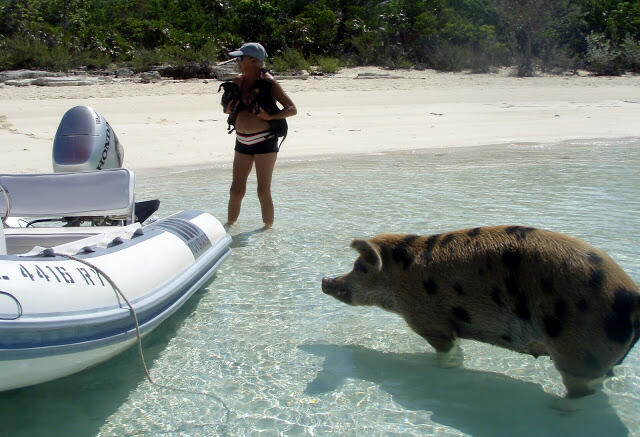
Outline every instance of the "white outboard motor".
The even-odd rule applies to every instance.
[[[68,172],[91,171],[122,167],[124,155],[123,149],[114,131],[101,114],[89,106],[77,106],[68,110],[64,115],[56,133],[53,145],[53,172]]]

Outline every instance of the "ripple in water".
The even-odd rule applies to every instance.
[[[458,228],[500,224],[520,224],[569,233],[607,251],[637,283],[640,279],[640,178],[640,143],[633,139],[614,142],[576,142],[553,145],[521,145],[383,154],[297,162],[282,160],[277,165],[273,191],[276,208],[276,227],[263,233],[252,174],[239,223],[231,230],[234,251],[210,285],[144,341],[147,361],[155,380],[176,390],[152,386],[144,378],[134,349],[100,366],[59,381],[0,394],[0,413],[3,432],[13,435],[44,435],[56,430],[65,435],[395,435],[489,436],[510,435],[640,435],[640,347],[632,351],[600,393],[587,399],[580,411],[566,416],[551,408],[553,395],[563,395],[561,380],[548,357],[537,359],[480,343],[463,340],[464,368],[439,369],[432,349],[396,316],[373,308],[351,308],[321,293],[320,277],[349,271],[356,255],[348,246],[352,237],[369,237],[382,232],[431,234]],[[186,208],[203,209],[225,219],[230,167],[168,173],[139,174],[137,199],[161,198],[161,216]]]

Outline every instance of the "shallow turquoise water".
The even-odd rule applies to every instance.
[[[155,380],[174,389],[150,385],[143,375],[134,348],[102,365],[62,380],[0,394],[0,435],[195,435],[472,435],[476,436],[525,435],[640,435],[640,345],[633,350],[599,394],[588,398],[577,413],[563,414],[552,408],[553,396],[563,394],[560,378],[548,358],[536,359],[472,341],[462,341],[465,358],[463,369],[438,369],[432,349],[397,316],[373,308],[351,308],[321,293],[320,277],[348,271],[356,255],[348,246],[350,239],[384,232],[435,233],[458,228],[499,224],[520,224],[550,229],[575,235],[607,251],[637,283],[640,277],[640,140],[630,140],[452,149],[278,162],[275,179],[276,226],[262,233],[253,174],[239,223],[232,229],[233,253],[211,283],[144,341],[146,359]],[[187,208],[203,209],[225,219],[230,167],[138,174],[137,199],[161,198],[160,217]]]

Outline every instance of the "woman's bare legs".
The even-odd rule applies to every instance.
[[[278,153],[271,153],[254,155],[257,179],[257,194],[261,205],[262,219],[266,228],[271,227],[274,221],[274,208],[271,193],[271,184],[273,171]]]
[[[254,162],[254,155],[243,154],[235,151],[233,166],[233,173],[228,206],[228,214],[227,225],[230,226],[238,219],[240,212],[242,200],[246,192],[246,183]]]
[[[253,155],[243,154],[235,151],[233,167],[233,174],[228,207],[228,216],[227,225],[230,226],[238,219],[240,213],[242,200],[246,192],[246,183],[254,163],[255,162],[257,180],[257,192],[261,207],[262,217],[265,227],[271,227],[274,221],[274,208],[271,193],[271,184],[273,171],[278,153],[272,153]]]

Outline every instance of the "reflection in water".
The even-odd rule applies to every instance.
[[[521,145],[399,153],[287,162],[285,151],[276,168],[273,190],[277,218],[274,227],[263,232],[257,196],[246,195],[239,221],[231,229],[233,253],[218,271],[214,281],[144,341],[146,358],[154,381],[194,393],[166,390],[146,382],[134,348],[98,367],[58,381],[0,395],[0,435],[49,435],[54,429],[65,435],[393,435],[620,435],[640,433],[640,347],[636,347],[605,384],[603,392],[588,399],[581,411],[565,415],[550,407],[555,396],[564,394],[560,378],[548,357],[536,359],[480,343],[463,340],[464,368],[438,369],[431,348],[397,316],[373,308],[351,308],[320,292],[320,278],[349,271],[356,256],[348,246],[351,239],[389,232],[428,234],[466,227],[503,224],[529,225],[571,234],[607,251],[637,283],[640,279],[640,195],[640,143],[636,140],[550,145]],[[185,171],[138,174],[137,199],[161,198],[159,216],[190,208],[206,210],[225,219],[231,168],[224,167]],[[222,403],[199,392],[213,393]],[[248,193],[256,188],[251,175]]]

